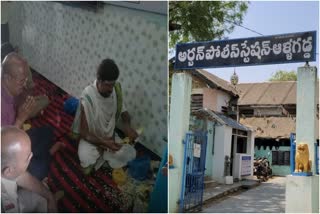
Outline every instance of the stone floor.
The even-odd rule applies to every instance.
[[[285,213],[285,177],[274,177],[266,182],[262,183],[258,186],[247,191],[241,191],[237,194],[233,194],[227,195],[221,200],[214,200],[212,201],[207,199],[207,202],[203,206],[202,212],[205,213]],[[230,191],[231,189],[239,187],[241,184],[234,184],[229,187],[221,186],[220,188],[216,188],[216,193],[211,192],[212,197],[214,195],[220,194],[224,191]],[[246,186],[250,187],[254,181],[244,181]],[[209,194],[208,192],[205,194]]]
[[[243,187],[245,187],[250,188],[260,184],[259,183],[258,180],[254,179],[255,178],[250,178],[250,180],[243,180],[230,185],[222,184],[213,187],[205,188],[203,196],[203,200],[204,202],[208,200],[213,200],[217,198],[219,198],[226,195],[239,190]]]

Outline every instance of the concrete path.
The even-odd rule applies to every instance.
[[[258,181],[254,180],[242,180],[244,181],[237,182],[231,185],[220,184],[216,186],[207,188],[204,189],[203,197],[203,201],[212,200],[212,199],[214,200],[221,197],[222,196],[226,195],[239,190],[242,186],[246,186],[249,188],[259,185]]]
[[[204,205],[202,211],[204,213],[266,213],[285,213],[285,177],[275,177],[267,182],[262,183],[257,187],[241,193],[229,196],[224,200],[216,202],[209,203]]]

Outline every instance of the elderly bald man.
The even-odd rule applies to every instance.
[[[25,121],[32,115],[33,111],[36,107],[34,97],[30,96],[26,97],[22,105],[17,105],[16,99],[21,95],[25,88],[28,77],[29,66],[26,60],[16,53],[9,53],[2,62],[1,89],[1,126],[12,125],[21,128]],[[33,128],[27,131],[28,134],[31,139],[32,145],[31,145],[34,156],[28,168],[29,172],[40,180],[44,179],[48,175],[50,156],[49,150],[53,143],[53,131],[51,127],[43,127],[39,128]]]
[[[56,202],[52,193],[38,180],[26,171],[29,163],[32,158],[31,144],[30,139],[26,133],[14,126],[1,127],[1,202],[2,212],[57,212]]]
[[[1,81],[4,89],[6,89],[2,95],[9,101],[11,100],[7,97],[14,97],[15,104],[20,110],[17,115],[18,120],[14,120],[13,114],[5,114],[10,107],[10,105],[5,105],[9,103],[6,103],[1,108],[5,110],[2,116],[2,124],[8,125],[14,123],[12,122],[17,122],[16,126],[21,126],[24,122],[27,119],[35,116],[49,104],[49,100],[47,96],[35,96],[37,97],[30,96],[33,92],[33,88],[34,84],[32,80],[32,75],[29,67],[27,61],[18,54],[14,52],[7,55],[3,61],[2,66],[2,79]],[[26,98],[28,101],[26,104]],[[13,104],[10,101],[9,104]],[[28,102],[29,106],[26,106]]]

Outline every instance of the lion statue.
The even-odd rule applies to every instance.
[[[309,160],[309,152],[308,145],[304,143],[300,143],[296,145],[295,165],[295,171],[293,172],[310,172],[311,170],[311,160]]]

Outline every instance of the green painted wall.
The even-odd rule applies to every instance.
[[[214,138],[213,133],[214,133],[213,128],[214,130],[214,126],[212,122],[208,122],[208,124],[207,131],[208,129],[207,138],[207,143],[206,158],[205,169],[206,167],[205,174],[207,176],[212,176],[212,169],[213,157],[212,150]]]
[[[270,148],[268,147],[265,149],[261,146],[259,151],[256,145],[255,147],[255,157],[267,157],[271,165],[272,171],[273,171],[273,175],[284,176],[289,175],[290,173],[290,165],[282,166],[284,165],[272,165],[272,151],[276,151],[273,146],[272,150],[268,149]],[[290,151],[290,147],[286,146],[280,146],[279,149],[279,151]],[[270,151],[270,155],[268,158],[268,151],[269,153]]]

